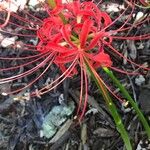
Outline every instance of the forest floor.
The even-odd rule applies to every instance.
[[[22,91],[16,95],[12,94],[6,96],[3,92],[8,91],[12,88],[16,88],[25,84],[38,75],[44,70],[40,70],[28,77],[22,78],[12,83],[0,84],[0,92],[3,93],[0,97],[0,150],[83,150],[121,150],[125,149],[123,142],[115,126],[114,122],[104,101],[93,81],[89,80],[88,91],[88,107],[82,122],[79,123],[75,117],[80,94],[80,75],[78,75],[73,78],[68,78],[60,85],[50,92],[40,97],[30,98],[28,96],[29,92],[34,89],[39,88],[56,78],[61,72],[53,65],[50,70],[32,87]],[[144,75],[125,75],[115,72],[115,74],[137,102],[147,118],[150,122],[150,72],[145,70]],[[123,120],[125,126],[132,140],[134,149],[140,150],[145,149],[150,149],[150,143],[147,139],[144,130],[131,106],[125,106],[118,101],[112,96],[112,97],[118,108],[118,110]],[[138,64],[150,64],[150,39],[148,40],[137,41],[123,40],[113,40],[113,46],[121,52],[125,56],[133,60]],[[22,37],[12,36],[6,34],[0,33],[0,57],[6,57],[11,55],[16,56],[27,56],[33,52],[26,52],[20,51],[16,48],[12,49],[9,45],[4,45],[4,39],[9,38],[14,38],[16,43],[27,43],[27,40],[33,44],[37,43],[37,39],[32,39]],[[112,18],[116,18],[126,6],[125,2],[118,3],[118,1],[110,0],[98,6],[109,13]],[[130,68],[135,69],[131,64],[120,58],[115,54],[106,49],[110,54],[113,60],[114,65],[126,71]],[[44,19],[46,15],[38,5],[28,4],[23,8],[30,13],[39,17]],[[146,34],[150,32],[149,23],[146,22],[139,27],[134,29],[127,33],[121,33],[124,35],[132,35],[140,33],[141,34]],[[100,68],[98,72],[102,77],[104,81],[108,84],[117,95],[119,95],[119,91],[112,83]],[[13,64],[19,65],[18,61],[14,60],[8,60],[4,62],[0,60],[0,68],[6,68]],[[133,19],[141,14],[144,15],[148,15],[149,11],[138,7],[134,11],[134,15]],[[11,72],[0,71],[0,78],[16,74],[16,72],[9,71]],[[21,32],[25,34],[29,34],[29,31],[22,31],[19,27],[16,29],[9,27],[10,32],[14,31]],[[27,68],[22,67],[18,68],[18,72],[22,72],[22,70],[32,68],[32,66],[27,66]],[[131,10],[129,9],[125,16],[129,15]],[[56,126],[49,126],[55,121]],[[61,117],[60,114],[61,111],[65,111]],[[121,18],[117,24],[122,23]],[[23,12],[19,12],[21,16]],[[21,98],[23,94],[25,98]],[[58,112],[55,114],[56,109]]]

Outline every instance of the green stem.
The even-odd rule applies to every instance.
[[[107,67],[103,67],[103,69],[109,76],[112,80],[118,87],[122,93],[132,106],[136,112],[145,129],[147,133],[149,140],[150,138],[150,127],[147,121],[142,113],[138,107],[137,103],[135,102],[129,94],[127,90],[123,86],[118,79],[114,76],[113,72],[108,69]]]
[[[79,39],[73,35],[71,35],[71,39],[77,42],[78,43],[79,43]]]
[[[99,90],[102,94],[106,103],[113,118],[117,127],[118,132],[120,133],[123,140],[125,144],[127,150],[132,150],[132,148],[129,137],[127,131],[126,131],[121,119],[120,115],[118,114],[117,109],[110,96],[106,88],[103,83],[101,78],[98,75],[94,68],[89,64],[88,60],[85,59],[85,62],[88,70],[91,76],[95,82]]]
[[[50,6],[53,10],[56,6],[56,4],[55,0],[48,0],[49,7]]]
[[[56,3],[55,0],[47,0],[50,7],[53,9],[56,7]],[[65,17],[62,13],[59,13],[59,16],[65,25],[67,22],[67,21]]]

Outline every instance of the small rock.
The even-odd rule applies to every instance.
[[[20,6],[21,10],[22,8],[23,10],[27,0],[11,0],[11,2],[4,0],[6,1],[2,1],[0,4],[0,7],[4,9],[9,10],[12,12],[16,12]]]
[[[66,105],[62,105],[53,107],[53,109],[45,116],[42,127],[41,134],[39,135],[44,136],[47,138],[51,138],[56,132],[60,127],[67,119],[67,116],[70,116],[73,112],[75,108],[74,102],[72,101],[71,100],[67,106]]]
[[[44,0],[30,0],[28,4],[31,6],[33,6],[33,7],[40,3],[40,2],[44,2]]]
[[[144,75],[139,75],[139,76],[135,78],[135,84],[139,86],[141,86],[143,83],[144,85],[145,79],[143,76]]]
[[[3,46],[4,48],[9,46],[15,44],[15,42],[18,37],[16,36],[9,38],[7,37],[2,40],[1,44],[2,48]]]
[[[144,12],[138,12],[136,16],[136,19],[137,21],[142,18],[144,14],[142,13]]]

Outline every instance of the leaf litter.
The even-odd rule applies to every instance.
[[[91,102],[89,99],[89,107],[98,109],[97,113],[93,113],[92,111],[85,116],[84,123],[81,127],[77,122],[76,125],[73,117],[75,113],[64,114],[65,118],[57,130],[59,135],[56,133],[52,135],[53,139],[42,137],[40,131],[43,130],[43,124],[46,118],[54,108],[59,107],[66,107],[59,102],[59,98],[62,93],[66,93],[70,100],[70,98],[77,104],[76,96],[75,98],[74,95],[76,90],[79,94],[79,86],[77,86],[77,82],[73,80],[69,85],[72,90],[66,91],[63,86],[57,87],[54,91],[47,94],[41,98],[36,98],[27,100],[26,95],[31,90],[24,91],[14,96],[15,95],[6,96],[0,95],[0,113],[1,111],[0,120],[0,140],[1,144],[0,148],[3,149],[15,150],[26,149],[30,148],[38,150],[55,149],[59,149],[61,150],[68,147],[72,150],[75,150],[79,148],[96,150],[98,149],[123,149],[122,141],[119,136],[115,131],[115,127],[106,107],[101,99],[101,97],[97,95],[94,85],[91,82],[91,87],[88,89],[92,91],[90,96]],[[127,47],[131,50],[124,54],[140,62],[141,62],[140,57],[145,62],[150,62],[149,56],[150,54],[150,46],[149,42],[145,41],[144,43],[138,42],[134,43],[130,42],[127,42]],[[145,83],[149,82],[149,77],[145,77],[145,81],[140,78],[134,82],[135,91],[137,96],[139,96],[139,102],[143,110],[149,115],[149,109],[150,105],[148,100],[149,96],[149,84],[143,85]],[[0,52],[1,56],[6,56],[13,52],[8,49],[3,49],[11,45],[15,45],[16,39],[19,44],[16,36],[10,37],[5,36],[5,37],[0,38],[1,44],[1,50]],[[141,134],[141,129],[139,124],[134,123],[134,116],[127,113],[123,113],[122,116],[126,122],[126,126],[131,130],[135,130],[137,134]],[[37,87],[41,85],[46,84],[47,77],[51,77],[52,80],[55,74],[60,72],[57,70],[53,71],[55,72],[49,71],[46,76],[37,83]],[[112,4],[112,6],[117,8],[114,13],[110,6],[105,5],[104,9],[115,15],[119,9],[123,9],[122,3],[119,7],[117,2]],[[5,91],[9,90],[9,89],[12,84],[4,84],[0,89]],[[143,148],[145,146],[140,138],[136,139],[132,138],[138,143],[137,148],[141,146],[141,144]],[[20,80],[20,85],[15,85],[20,87],[22,83],[30,80],[29,78],[26,78],[25,81]],[[125,76],[122,77],[122,79],[126,84],[128,82]],[[8,66],[7,62],[6,64],[0,63],[0,66],[6,65],[7,68]],[[134,128],[134,129],[129,128],[132,123]],[[30,6],[35,7],[34,4],[29,3]],[[22,55],[22,52],[18,51],[18,55]],[[5,72],[1,72],[0,75],[4,74],[7,76]],[[9,63],[18,63],[14,61],[8,62]],[[130,67],[127,63],[123,63],[128,67]],[[126,43],[122,42],[123,48]],[[140,49],[144,49],[144,52],[139,51]],[[62,132],[67,136],[62,136]],[[36,39],[30,42],[36,42]],[[38,76],[38,72],[34,75]],[[77,76],[75,80],[79,80]],[[97,146],[101,144],[101,148]],[[76,94],[77,98],[80,95]],[[129,83],[129,90],[131,87]],[[23,9],[25,5],[21,7]],[[18,27],[18,33],[20,30]],[[145,30],[140,32],[146,32]],[[120,44],[118,41],[118,47]],[[142,139],[142,134],[140,136]],[[26,42],[26,39],[23,40]],[[18,9],[17,7],[15,11]],[[35,12],[38,14],[39,12]],[[91,94],[92,92],[95,94]],[[24,96],[24,98],[20,97]],[[18,100],[16,101],[16,97]],[[133,137],[136,135],[132,135]],[[53,119],[52,117],[49,118]]]

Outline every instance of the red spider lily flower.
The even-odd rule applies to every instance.
[[[6,93],[11,94],[19,92],[27,88],[33,84],[43,76],[50,68],[52,64],[56,64],[62,73],[58,78],[48,85],[38,90],[38,95],[42,95],[49,91],[53,89],[61,83],[68,77],[72,77],[80,72],[79,71],[78,67],[80,67],[81,81],[80,102],[79,103],[78,112],[82,118],[85,112],[86,107],[87,103],[88,83],[87,70],[85,62],[85,57],[87,61],[88,60],[91,66],[96,69],[104,66],[109,67],[113,69],[122,73],[131,74],[137,74],[139,73],[126,72],[112,66],[113,65],[109,55],[105,50],[106,47],[115,53],[120,57],[126,59],[130,63],[140,68],[144,69],[149,70],[149,69],[135,63],[115,49],[112,45],[114,39],[123,40],[137,40],[148,39],[150,36],[149,34],[134,36],[119,36],[120,31],[126,31],[130,30],[133,26],[128,23],[133,13],[135,5],[132,8],[131,13],[124,22],[119,28],[113,30],[109,30],[109,27],[114,26],[117,21],[126,13],[130,5],[113,21],[110,17],[106,12],[100,10],[97,5],[92,2],[83,2],[75,1],[66,3],[62,3],[61,0],[56,0],[54,4],[51,8],[46,4],[41,3],[47,12],[48,16],[44,19],[37,18],[35,15],[29,14],[26,10],[22,10],[27,18],[12,12],[11,15],[10,20],[5,23],[5,28],[1,28],[1,33],[15,35],[21,38],[27,37],[28,38],[33,38],[35,37],[39,39],[37,46],[27,43],[21,44],[21,49],[26,52],[31,50],[33,53],[32,55],[19,57],[0,57],[1,60],[25,60],[28,62],[16,66],[12,66],[8,68],[0,68],[0,72],[15,71],[21,67],[26,67],[34,64],[35,66],[21,73],[0,79],[0,84],[2,84],[15,81],[19,79],[33,74],[42,68],[45,70],[37,77],[31,81],[26,85],[18,89]],[[32,34],[22,33],[17,33],[8,31],[6,27],[9,27],[9,25],[15,27],[21,28],[27,31],[31,31]],[[142,21],[134,24],[134,28],[135,27],[140,25],[147,20]],[[32,92],[30,96],[37,96],[37,92]],[[13,18],[17,19],[18,23],[13,22]],[[113,94],[109,87],[106,85],[109,91]],[[19,46],[16,42],[13,46]],[[1,21],[5,21],[3,18],[0,18]],[[83,110],[81,111],[81,106],[83,106]]]

